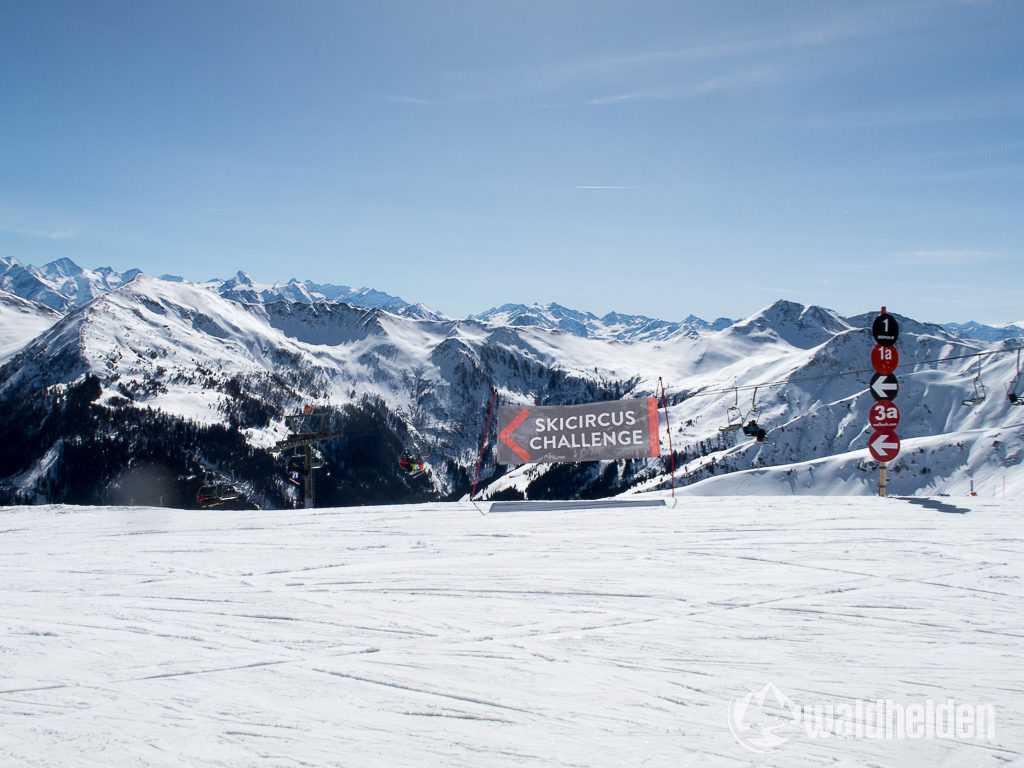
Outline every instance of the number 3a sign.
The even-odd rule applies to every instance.
[[[871,355],[871,359],[874,370],[881,375],[888,375],[893,373],[898,366],[899,360],[899,354],[894,346],[888,346],[876,345],[872,351]]]
[[[900,413],[898,407],[890,400],[879,400],[870,407],[869,418],[871,427],[876,430],[885,429],[894,429],[900,424]]]

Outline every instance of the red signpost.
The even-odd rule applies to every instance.
[[[872,323],[872,335],[876,343],[871,353],[872,368],[878,373],[872,380],[870,390],[876,401],[869,411],[869,423],[874,430],[868,445],[871,456],[879,463],[879,496],[886,497],[886,463],[896,458],[900,449],[900,439],[895,430],[900,421],[900,411],[893,401],[898,393],[899,387],[894,373],[899,363],[899,355],[895,345],[898,338],[899,330],[897,320],[882,306],[880,315]]]

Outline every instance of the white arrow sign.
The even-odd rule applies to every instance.
[[[874,433],[869,442],[869,450],[875,460],[882,462],[886,462],[893,459],[898,455],[900,448],[900,441],[898,435],[893,431],[889,429],[883,429]]]
[[[880,452],[886,453],[899,448],[899,442],[892,442],[887,438],[889,437],[888,433],[882,432],[877,434],[875,438],[871,442],[871,447]]]
[[[894,399],[899,389],[899,385],[895,376],[891,375],[877,375],[873,377],[870,386],[870,390],[873,394],[876,400],[881,399],[890,400]]]

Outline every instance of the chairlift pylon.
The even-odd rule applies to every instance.
[[[322,431],[331,411],[325,408],[318,411],[307,402],[299,413],[285,415],[285,422],[290,431],[286,438],[277,442],[271,450],[287,459],[287,482],[301,488],[305,508],[315,508],[314,493],[314,482],[315,470],[320,469],[325,465],[323,455],[315,446],[320,443],[340,437],[343,433]]]

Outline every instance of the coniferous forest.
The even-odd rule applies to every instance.
[[[62,388],[48,388],[18,399],[0,401],[0,429],[6,437],[0,446],[0,477],[22,476],[36,468],[31,484],[0,485],[0,504],[62,503],[88,505],[147,505],[197,509],[200,487],[221,483],[237,488],[241,497],[224,503],[223,508],[288,508],[302,505],[301,491],[285,480],[290,456],[250,446],[242,430],[250,426],[264,426],[277,411],[240,390],[226,404],[225,424],[201,424],[138,405],[126,398],[111,398],[106,405],[100,403],[101,381],[89,374],[82,381]],[[437,501],[463,497],[472,485],[472,467],[461,465],[436,446],[427,458],[431,473],[445,472],[453,490],[442,497],[425,477],[408,478],[399,468],[399,458],[409,443],[405,425],[379,400],[365,397],[361,402],[326,412],[321,419],[323,430],[341,435],[320,445],[319,456],[324,464],[315,471],[315,506],[336,506]],[[627,488],[636,468],[633,462],[602,462],[560,466],[536,479],[523,493],[507,490],[500,498],[596,498]],[[491,478],[495,477],[490,447],[484,457]]]

